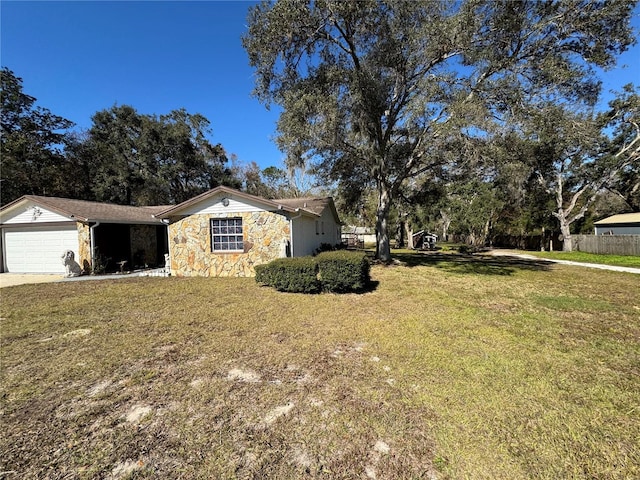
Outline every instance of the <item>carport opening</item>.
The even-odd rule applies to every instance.
[[[137,225],[101,223],[94,229],[93,273],[110,273],[149,268],[156,268],[164,266],[164,256],[168,249],[166,226],[162,225]]]

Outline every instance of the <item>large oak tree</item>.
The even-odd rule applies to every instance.
[[[362,0],[348,2],[335,0],[263,2],[250,10],[248,32],[242,40],[256,74],[255,96],[268,105],[273,102],[283,108],[278,125],[278,141],[290,164],[312,165],[320,176],[357,191],[373,186],[377,193],[376,229],[378,259],[390,261],[388,222],[391,205],[406,180],[429,172],[455,159],[449,146],[468,136],[488,136],[504,114],[517,114],[521,105],[538,96],[572,98],[597,96],[599,85],[593,76],[592,66],[609,67],[633,39],[629,21],[634,1],[565,0],[560,2],[475,0],[449,1]]]
[[[554,209],[551,214],[557,219],[562,237],[564,251],[572,251],[573,245],[571,232],[572,224],[584,218],[590,208],[604,190],[628,181],[639,183],[638,177],[631,181],[640,161],[640,95],[629,84],[609,105],[610,109],[597,115],[592,112],[575,111],[559,104],[545,106],[531,116],[534,124],[532,134],[536,146],[533,158],[533,168],[541,186],[554,198]]]

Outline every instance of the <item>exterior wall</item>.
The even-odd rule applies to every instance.
[[[321,243],[327,243],[333,245],[337,245],[341,243],[341,225],[337,224],[330,208],[326,208],[320,220],[322,222],[324,222],[324,234],[321,233]]]
[[[333,246],[339,244],[341,241],[340,225],[337,224],[330,209],[326,208],[321,217],[311,217],[305,216],[294,219],[293,255],[297,257],[300,256],[312,255],[321,244],[329,244]]]
[[[77,254],[76,260],[85,274],[91,273],[92,271],[91,239],[90,234],[90,225],[78,222],[77,223],[79,250]]]
[[[292,253],[294,257],[298,257],[312,255],[315,250],[319,245],[319,240],[315,232],[315,219],[311,217],[303,216],[298,218],[293,218],[293,248]]]
[[[595,235],[640,235],[640,225],[613,225],[596,225],[595,230]]]
[[[130,230],[130,240],[131,254],[134,266],[155,265],[157,256],[158,245],[157,244],[156,225],[131,225]]]
[[[264,207],[245,199],[239,200],[234,199],[232,194],[227,194],[221,193],[205,200],[182,211],[183,215],[204,214],[225,215],[229,212],[259,212],[264,211]],[[222,202],[223,197],[228,200],[228,205],[225,206]]]
[[[69,222],[70,218],[64,216],[39,206],[33,202],[29,201],[19,207],[17,204],[14,208],[10,208],[8,212],[3,212],[1,222],[8,225],[15,224],[39,224],[51,222]]]
[[[289,240],[290,236],[289,222],[286,216],[278,213],[265,211],[253,211],[233,212],[228,210],[224,213],[201,213],[190,215],[169,225],[169,242],[171,274],[177,276],[249,277],[255,275],[254,265],[265,264],[281,256],[283,240]],[[211,251],[210,218],[240,217],[243,221],[243,230],[244,252],[219,253]]]

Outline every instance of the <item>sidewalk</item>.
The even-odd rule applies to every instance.
[[[517,253],[510,250],[503,250],[495,249],[490,251],[490,255],[499,256],[510,256],[524,259],[544,261],[561,264],[582,267],[630,273],[636,274],[640,274],[640,268],[627,267],[579,262],[556,259],[543,258],[531,255]]]

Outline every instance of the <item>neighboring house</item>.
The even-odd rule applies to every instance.
[[[413,234],[412,239],[413,249],[429,250],[435,250],[438,237],[436,234],[431,233],[424,230],[418,232]]]
[[[61,198],[26,195],[0,208],[0,224],[2,248],[1,271],[21,273],[44,273],[65,274],[65,269],[61,257],[66,250],[72,250],[76,261],[85,273],[90,273],[98,265],[108,271],[116,271],[120,262],[128,262],[126,267],[164,265],[164,255],[167,251],[166,225],[152,215],[168,208],[166,206],[152,207],[134,207]]]
[[[266,199],[221,186],[158,213],[156,217],[168,223],[169,249],[171,274],[178,276],[222,276],[243,277],[255,275],[254,267],[280,257],[310,255],[323,244],[337,245],[340,241],[341,227],[332,197],[271,200]]]
[[[363,248],[365,244],[376,243],[375,229],[367,227],[357,226],[345,226],[342,231],[342,243],[348,246],[358,246],[359,248]]]
[[[640,212],[633,213],[619,214],[601,220],[594,223],[596,235],[640,235]]]

